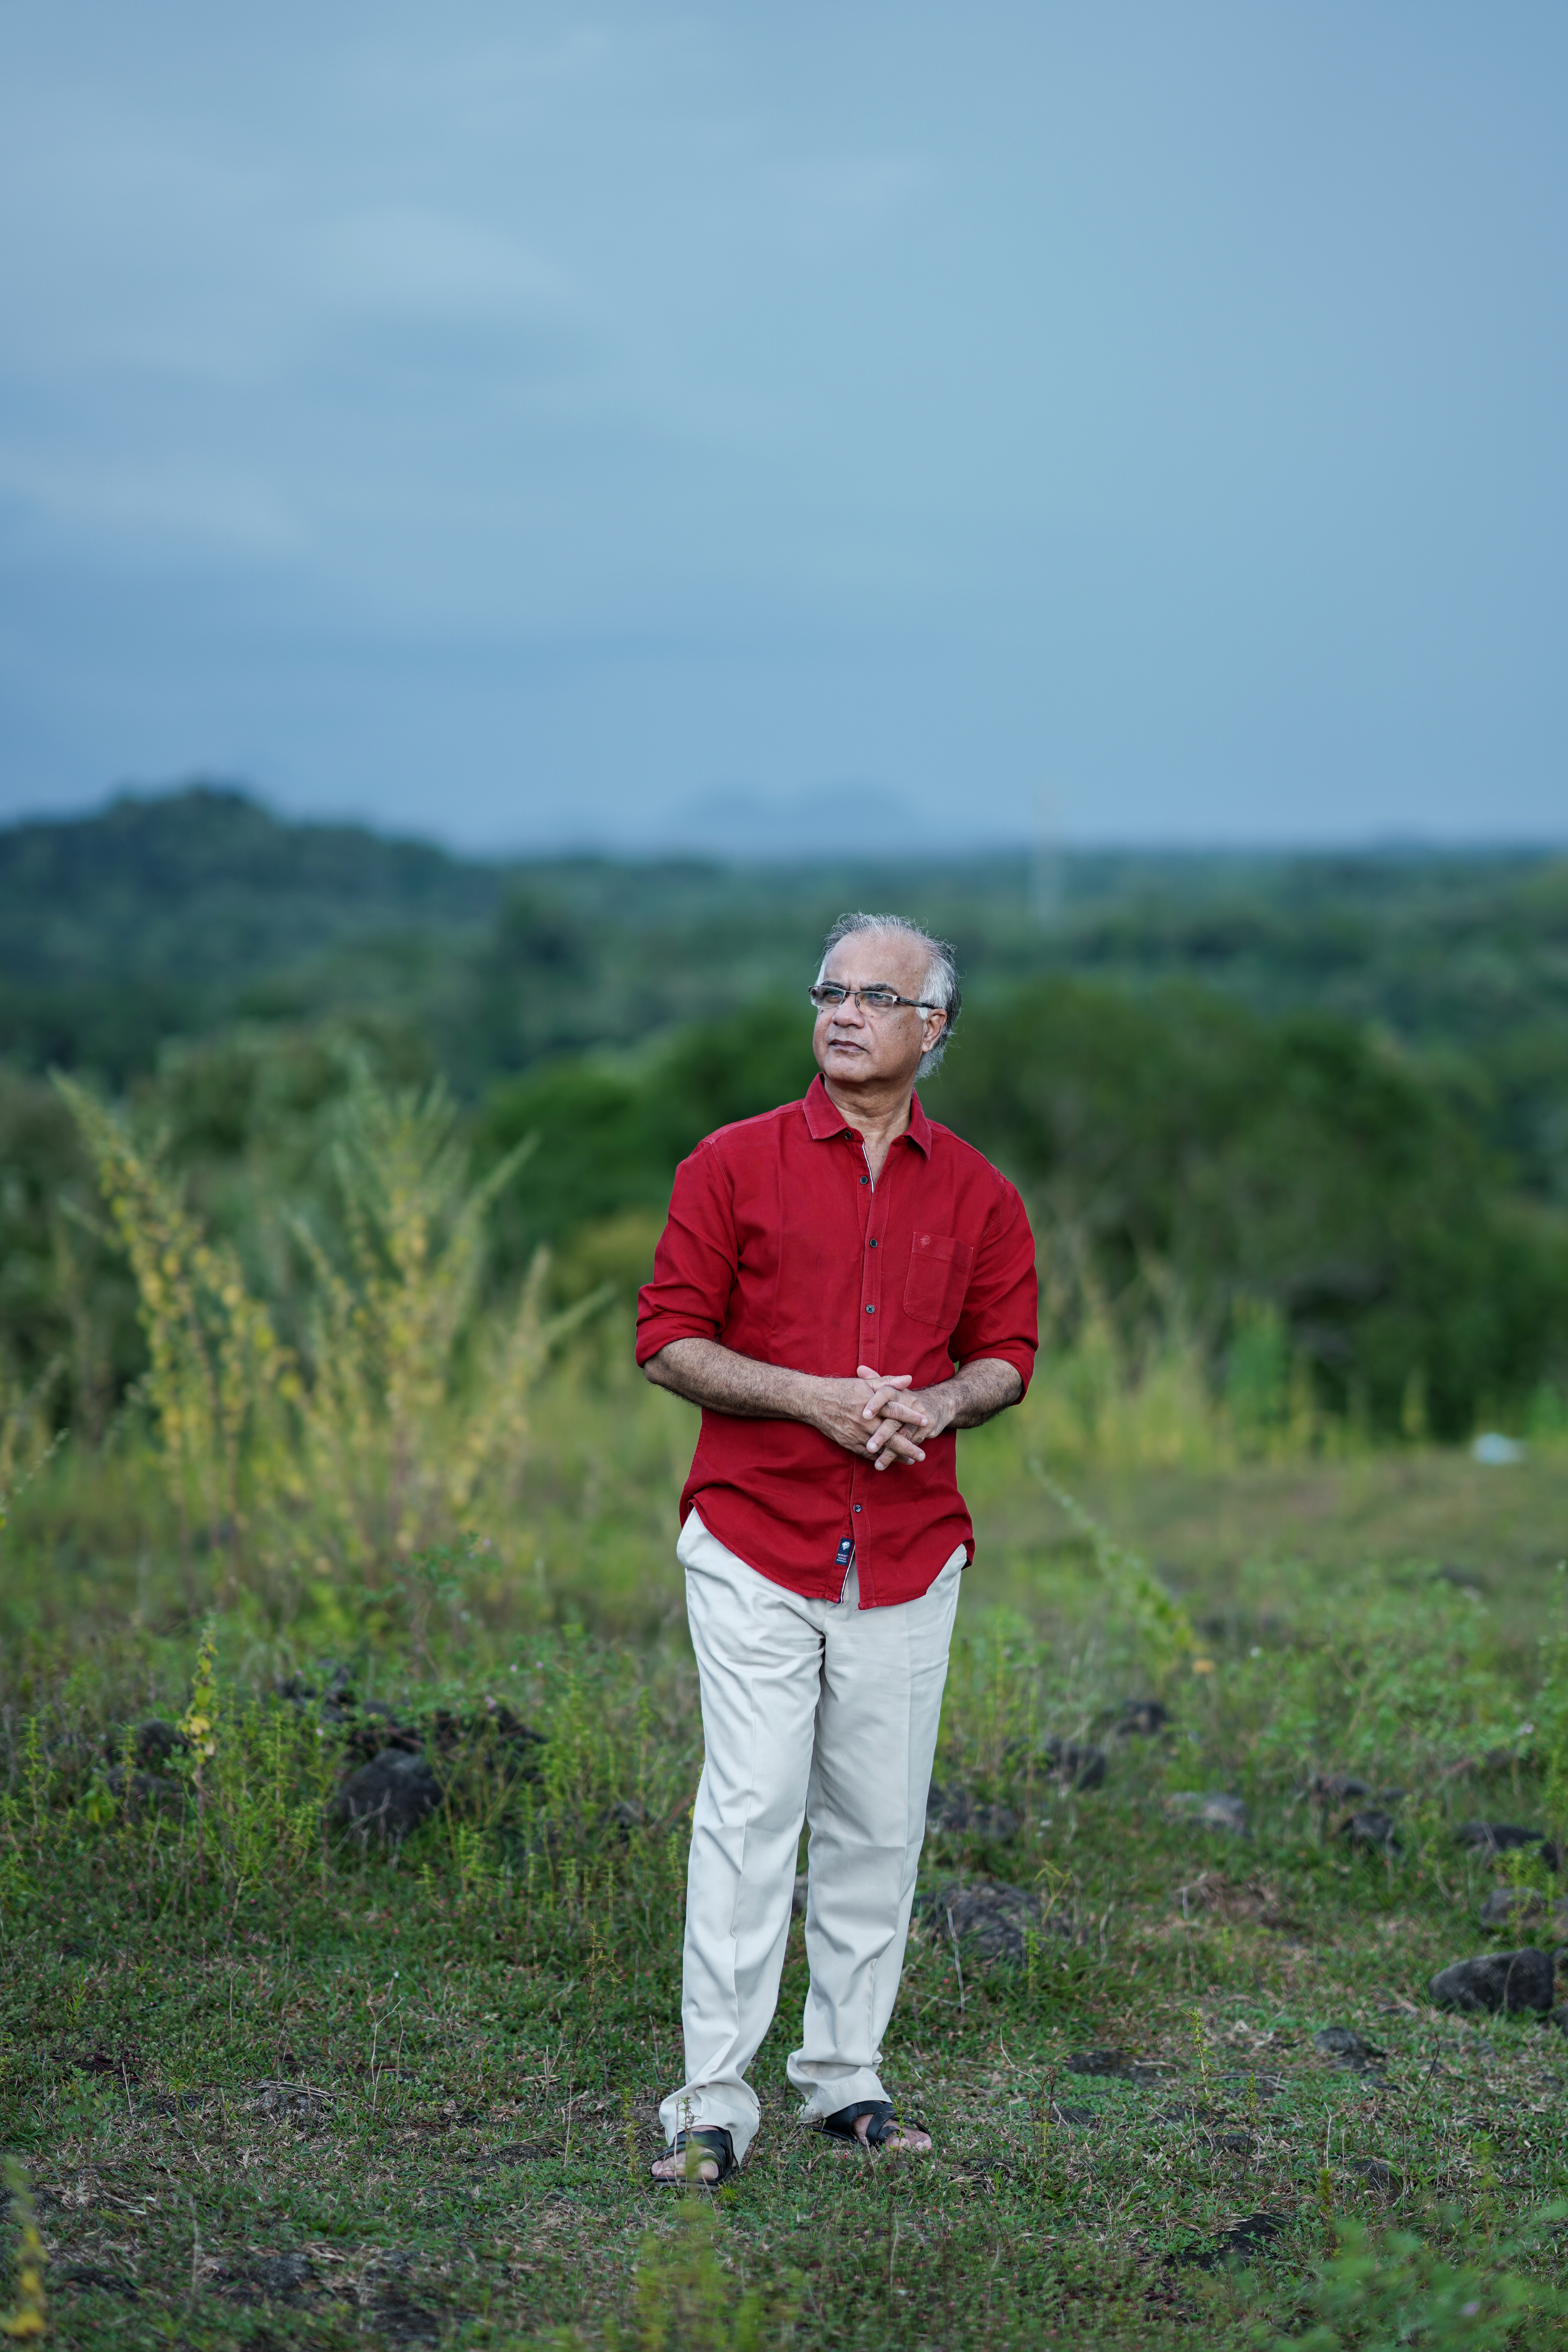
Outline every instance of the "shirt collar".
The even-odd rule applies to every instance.
[[[814,1139],[826,1139],[849,1131],[849,1122],[828,1097],[820,1071],[810,1085],[803,1104],[808,1130]],[[930,1158],[931,1128],[916,1092],[911,1098],[910,1124],[906,1135],[926,1158]]]

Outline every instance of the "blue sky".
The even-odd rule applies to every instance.
[[[361,815],[460,844],[937,848],[1021,840],[1258,843],[1568,837],[1565,220],[1568,12],[1552,4],[1082,4],[531,6],[527,0],[215,7],[210,0],[0,0],[0,814],[89,805],[115,785],[209,773],[247,780],[283,809]]]

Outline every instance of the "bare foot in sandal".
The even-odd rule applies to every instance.
[[[693,2184],[710,2188],[716,2187],[738,2169],[729,2129],[715,2126],[679,2132],[670,2150],[652,2164],[651,2176],[655,2181],[671,2185]]]
[[[824,2119],[822,2129],[832,2137],[857,2143],[868,2150],[915,2155],[929,2153],[932,2147],[931,2137],[921,2126],[906,2123],[895,2116],[890,2101],[876,2101],[842,2109]]]
[[[922,2154],[930,2152],[933,2145],[931,2136],[921,2126],[892,2120],[891,2127],[879,2141],[872,2141],[869,2136],[873,2118],[862,2115],[855,2123],[856,2136],[862,2145],[892,2153]]]

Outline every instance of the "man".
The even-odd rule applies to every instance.
[[[693,1812],[682,1973],[686,2081],[660,2107],[670,2153],[653,2166],[656,2179],[721,2181],[742,2161],[760,2112],[746,2074],[774,2013],[804,1817],[810,1832],[805,1940],[811,1977],[802,2043],[787,2063],[807,2121],[865,2146],[923,2153],[930,2137],[895,2116],[878,2071],[906,1945],[960,1574],[972,1553],[973,1528],[955,1482],[956,1429],[979,1424],[1024,1396],[1037,1341],[1033,1240],[1018,1194],[980,1154],[925,1116],[913,1087],[940,1059],[960,1006],[952,952],[900,918],[853,914],[833,927],[813,994],[817,1076],[803,1101],[716,1131],[678,1170],[668,1223],[639,1304],[637,1358],[648,1378],[702,1406],[702,1430],[680,1505],[689,1619],[699,1665],[706,1757]]]

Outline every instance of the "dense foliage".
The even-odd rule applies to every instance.
[[[1052,971],[1131,983],[1193,978],[1268,1013],[1301,1005],[1372,1025],[1442,1061],[1527,1190],[1568,1202],[1568,861],[1541,855],[1242,856],[1075,853],[1057,860],[996,856],[918,864],[804,855],[800,865],[730,868],[689,860],[629,864],[588,856],[487,865],[348,825],[286,824],[234,790],[200,786],[159,799],[125,798],[89,819],[32,821],[0,831],[0,1060],[28,1070],[91,1069],[117,1088],[154,1066],[168,1038],[202,1035],[234,1019],[300,1022],[332,1014],[405,1024],[467,1097],[543,1055],[638,1039],[800,987],[812,940],[846,905],[900,905],[957,942],[967,983],[979,993]]]
[[[347,827],[285,825],[237,793],[201,790],[0,835],[0,1308],[10,1378],[52,1381],[56,1412],[97,1427],[142,1360],[128,1289],[74,1126],[45,1073],[68,1068],[130,1101],[139,1129],[289,1329],[299,1257],[279,1239],[281,1201],[331,1222],[342,1109],[361,1075],[397,1087],[446,1078],[483,1166],[536,1144],[494,1203],[500,1271],[516,1276],[542,1240],[556,1249],[556,1299],[642,1277],[674,1164],[705,1131],[798,1093],[812,1074],[802,990],[815,937],[844,903],[900,903],[959,941],[970,1003],[928,1107],[994,1157],[1025,1189],[1048,1243],[1049,1297],[1066,1336],[1107,1306],[1125,1345],[1173,1318],[1195,1337],[1221,1383],[1261,1310],[1280,1336],[1279,1380],[1305,1366],[1320,1403],[1384,1427],[1462,1434],[1479,1414],[1553,1419],[1568,1365],[1568,866],[1542,859],[1068,859],[1048,893],[1019,860],[927,868],[744,870],[581,858],[485,866]]]
[[[1054,981],[1026,988],[982,1015],[933,1094],[933,1108],[999,1160],[1089,1251],[1100,1279],[1125,1296],[1154,1276],[1172,1282],[1218,1337],[1237,1300],[1269,1300],[1286,1316],[1293,1341],[1342,1405],[1361,1398],[1382,1426],[1426,1412],[1439,1433],[1462,1433],[1479,1402],[1508,1398],[1556,1366],[1568,1326],[1568,1244],[1558,1230],[1505,1198],[1486,1145],[1447,1092],[1373,1036],[1332,1015],[1301,1012],[1267,1020],[1185,984],[1124,998],[1081,982]]]

